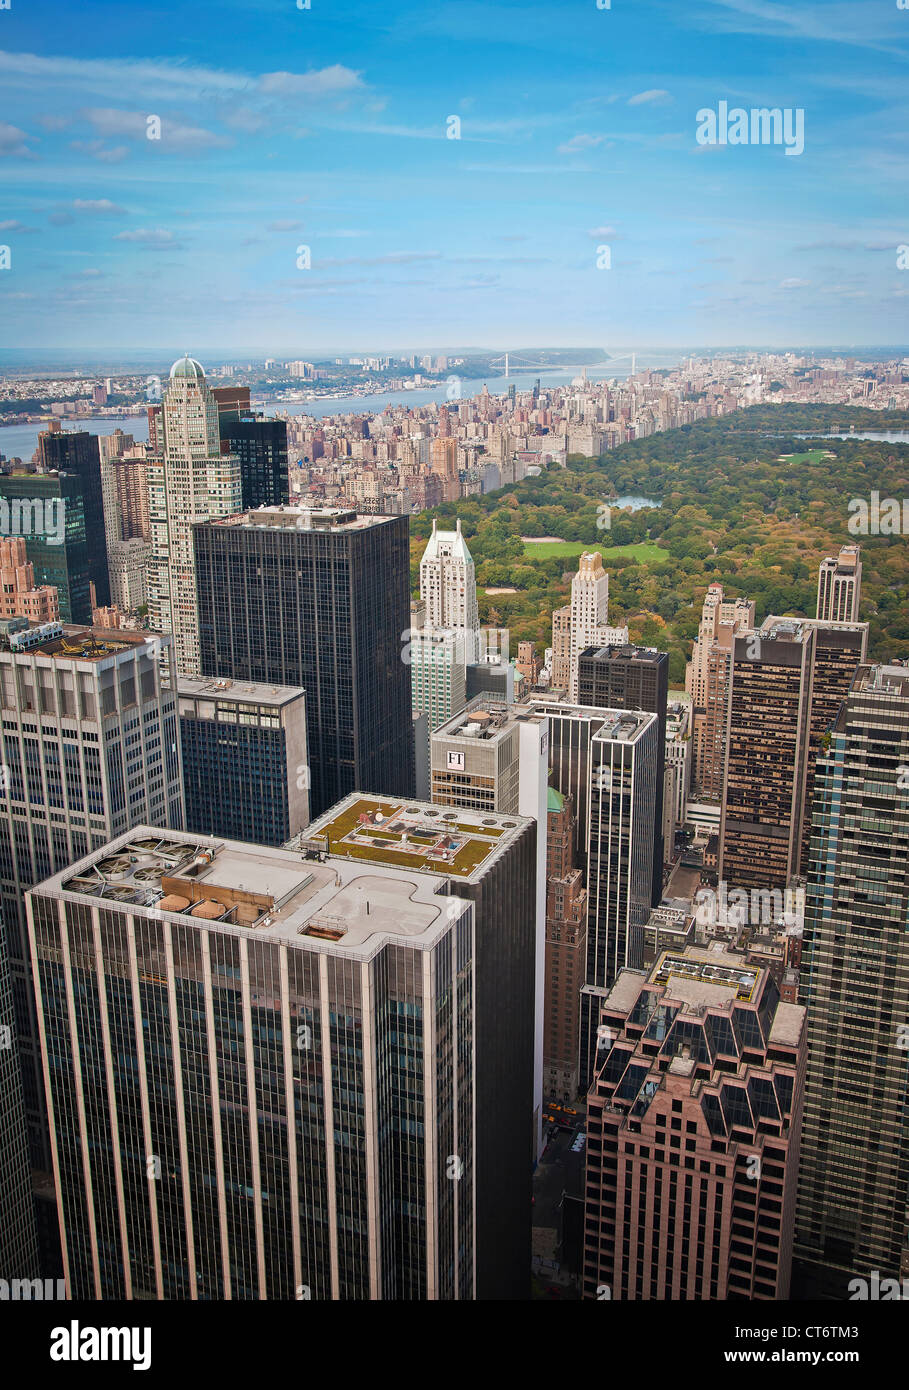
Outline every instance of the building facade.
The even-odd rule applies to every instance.
[[[795,1255],[804,1297],[846,1298],[853,1277],[906,1278],[909,1274],[909,1124],[905,1106],[909,1034],[909,794],[905,787],[909,755],[909,671],[903,666],[861,666],[818,759],[807,877],[799,998],[808,1010],[808,1065]]]
[[[285,508],[261,510],[196,526],[194,535],[199,601],[201,673],[212,678],[302,687],[306,695],[311,814],[318,815],[353,790],[362,789],[409,795],[414,783],[411,680],[402,645],[410,613],[408,519],[364,516],[338,509]]]
[[[426,625],[434,629],[454,629],[464,634],[465,656],[468,663],[479,660],[479,621],[474,562],[461,532],[461,524],[458,518],[455,531],[440,531],[434,519],[432,533],[420,562],[420,597],[426,608]]]
[[[187,831],[272,846],[282,845],[309,824],[309,769],[306,744],[305,694],[302,689],[199,679],[182,678],[177,682]]]
[[[199,363],[185,356],[173,365],[161,405],[159,452],[147,459],[151,553],[148,566],[149,621],[153,630],[172,633],[174,662],[177,674],[196,675],[201,671],[192,526],[196,521],[238,513],[241,506],[240,468],[237,456],[221,453],[218,407]]]
[[[829,622],[859,622],[862,565],[859,545],[848,545],[841,548],[837,557],[828,557],[821,561],[819,568],[817,607],[817,620]]]
[[[110,603],[105,522],[99,445],[98,436],[85,432],[40,431],[38,445],[41,469],[50,472],[75,474],[80,479],[87,552],[89,581],[95,585],[96,604],[104,606]]]
[[[589,1094],[584,1246],[583,1296],[590,1299],[780,1300],[789,1297],[794,1217],[805,1070],[805,1009],[782,1002],[771,975],[717,944],[709,950],[664,951],[648,973],[622,972],[602,1007],[595,1078]]]

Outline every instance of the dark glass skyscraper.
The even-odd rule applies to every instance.
[[[92,623],[89,583],[90,569],[82,483],[76,475],[69,473],[0,473],[0,511],[9,518],[9,534],[24,536],[28,561],[34,565],[36,585],[52,585],[57,589],[61,622]]]
[[[239,412],[223,411],[218,419],[222,444],[229,453],[239,458],[243,509],[247,510],[264,506],[275,506],[288,503],[289,495],[287,427],[285,421]]]
[[[796,1218],[795,1253],[798,1291],[805,1297],[849,1298],[849,1280],[877,1274],[883,1279],[904,1279],[909,1273],[909,1125],[906,1078],[909,1073],[909,831],[909,671],[904,666],[861,666],[817,756],[815,771],[799,1001],[808,1007],[808,1054],[804,1130]]]
[[[97,605],[106,607],[110,602],[110,591],[98,436],[83,431],[71,433],[43,431],[39,435],[40,464],[45,470],[76,474],[81,482],[88,563],[88,577],[95,585]]]
[[[412,796],[414,785],[411,682],[402,640],[410,625],[408,518],[363,516],[351,511],[289,507],[260,510],[236,517],[198,523],[194,528],[201,671],[206,676],[304,687],[306,694],[311,811],[315,817],[355,789]]]
[[[652,903],[658,906],[662,898],[664,854],[663,835],[663,809],[669,658],[666,652],[630,645],[588,649],[580,653],[578,662],[579,704],[604,708],[638,710],[658,714],[660,735],[657,756],[656,797],[654,839]]]

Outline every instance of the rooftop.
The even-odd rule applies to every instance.
[[[315,507],[293,504],[283,504],[271,507],[263,507],[221,518],[211,518],[199,524],[206,525],[310,531],[344,531],[361,530],[395,521],[396,517],[377,514],[360,514],[351,509],[332,507]]]
[[[282,706],[303,697],[305,693],[304,688],[271,685],[262,683],[253,683],[207,677],[186,678],[181,676],[178,681],[178,693],[181,697],[264,705]]]
[[[752,1001],[762,968],[747,965],[743,956],[720,949],[707,949],[690,948],[683,952],[666,950],[654,964],[649,978],[653,983],[667,985],[667,995],[689,1004],[722,1005],[734,1001]]]
[[[233,841],[207,840],[186,832],[137,827],[42,883],[33,892],[83,901],[88,896],[137,915],[160,919],[162,915],[236,934],[255,932],[257,937],[288,941],[308,950],[358,953],[362,959],[376,952],[388,938],[406,937],[422,949],[432,946],[449,923],[467,907],[447,893],[451,873],[417,874],[378,865],[364,867],[335,856],[315,862],[302,859],[299,853]]]
[[[67,661],[97,661],[126,650],[149,645],[156,649],[162,640],[159,635],[127,630],[54,623],[30,623],[12,634],[12,642],[7,637],[6,644],[19,650]],[[56,634],[42,639],[41,634],[46,627]],[[29,634],[34,634],[35,641],[28,641]]]
[[[490,814],[401,799],[386,799],[354,792],[294,838],[286,848],[414,870],[475,880],[506,845],[511,844],[530,822],[526,817]]]

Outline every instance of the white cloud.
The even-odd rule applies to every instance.
[[[672,100],[669,92],[664,89],[649,89],[636,94],[629,98],[627,104],[630,106],[636,106],[646,104],[665,104]]]

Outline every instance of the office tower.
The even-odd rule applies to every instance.
[[[20,1068],[17,1053],[16,1026],[10,973],[4,934],[0,930],[0,1279],[35,1278],[39,1273],[34,1201],[31,1188],[28,1143]]]
[[[311,812],[316,816],[355,789],[373,789],[405,795],[413,789],[411,675],[402,655],[409,623],[409,523],[406,517],[372,517],[335,509],[286,508],[257,511],[195,526],[195,541],[203,675],[302,687],[306,693]]]
[[[681,702],[673,702],[667,705],[667,717],[665,747],[665,767],[663,809],[663,851],[665,864],[670,863],[673,857],[676,828],[685,824],[687,800],[690,782],[690,757],[691,743],[690,730],[691,706]]]
[[[515,664],[518,672],[524,676],[530,687],[536,686],[540,672],[540,663],[536,655],[533,642],[524,641],[518,643],[516,660]]]
[[[560,690],[567,693],[570,681],[571,659],[571,604],[552,611],[552,657],[551,688]]]
[[[692,781],[704,798],[719,801],[722,795],[725,768],[726,728],[732,645],[736,634],[754,627],[755,604],[745,599],[724,600],[722,584],[714,583],[709,586],[705,598],[697,637],[693,644],[691,658],[686,667],[686,690],[692,702]]]
[[[668,654],[656,650],[626,644],[582,649],[578,655],[578,703],[602,708],[643,710],[657,714],[660,728],[656,782],[656,808],[654,826],[652,904],[657,907],[662,897],[664,853],[663,814],[669,661]]]
[[[720,827],[718,876],[735,888],[784,890],[792,879],[804,873],[811,822],[811,802],[816,755],[860,664],[866,656],[868,623],[830,624],[801,618],[769,617],[760,629],[735,637],[727,725],[727,761]]]
[[[222,448],[239,459],[241,490],[241,508],[245,511],[264,506],[276,506],[289,502],[287,422],[258,415],[221,412],[220,421]]]
[[[341,865],[355,859],[361,870],[397,866],[419,880],[423,873],[444,876],[450,892],[474,902],[476,916],[474,957],[476,1090],[476,1181],[475,1230],[478,1299],[527,1297],[530,1259],[531,1160],[536,1148],[538,1122],[534,1113],[535,996],[537,903],[536,896],[537,826],[517,814],[505,817],[387,797],[367,797],[354,793],[320,819],[290,845],[304,852],[327,852]]]
[[[571,592],[569,678],[568,688],[569,700],[578,703],[578,664],[580,653],[588,647],[628,643],[628,628],[612,628],[608,626],[608,578],[599,552],[585,553],[580,556],[578,572],[572,580]]]
[[[105,516],[110,538],[111,532],[108,516],[108,497],[110,497],[110,508],[116,527],[115,539],[140,539],[149,542],[151,533],[149,511],[147,459],[144,446],[135,446],[102,462],[102,476],[105,488]]]
[[[0,898],[13,982],[25,1100],[33,1165],[46,1171],[50,1167],[23,895],[26,889],[137,823],[182,826],[183,800],[176,710],[173,695],[161,688],[159,650],[171,640],[123,632],[113,633],[59,625],[0,636],[0,701],[2,705],[2,759],[9,785],[0,803]]]
[[[217,406],[220,417],[229,419],[251,414],[251,405],[250,388],[234,385],[223,387],[212,387],[212,396]]]
[[[623,971],[603,1005],[595,1079],[589,1095],[583,1296],[594,1299],[779,1300],[789,1296],[796,1187],[805,1071],[805,1009],[782,1001],[768,970],[746,965],[745,958],[716,943],[708,950],[665,951],[646,975]]]
[[[174,665],[178,674],[197,674],[201,671],[192,528],[194,522],[234,514],[240,510],[240,471],[237,456],[220,453],[218,407],[199,363],[185,356],[172,366],[161,409],[160,453],[148,460],[147,471],[152,552],[148,569],[149,622],[153,630],[173,633]]]
[[[145,605],[148,597],[148,573],[151,550],[149,543],[137,538],[113,542],[108,552],[111,595],[112,602],[121,612],[130,613]]]
[[[855,622],[859,620],[862,566],[860,556],[860,546],[851,544],[841,547],[837,557],[828,557],[820,562],[816,619],[829,622]]]
[[[546,883],[549,722],[544,712],[486,696],[472,700],[469,706],[430,735],[430,772],[431,798],[434,804],[486,812],[529,817],[536,823],[535,900],[535,967],[534,1117],[535,1153],[541,1151],[543,1106]]]
[[[25,539],[21,537],[0,539],[0,618],[23,617],[35,623],[46,623],[59,619],[59,604],[57,590],[47,585],[36,586],[33,566],[27,559]]]
[[[463,632],[447,629],[434,629],[428,626],[424,629],[412,628],[403,654],[411,672],[413,709],[424,712],[427,717],[427,729],[430,734],[453,715],[463,709],[466,703],[466,674],[465,641]]]
[[[582,869],[587,897],[587,928],[585,982],[581,992],[578,1079],[582,1091],[589,1087],[600,1003],[620,968],[640,968],[643,962],[643,931],[651,910],[659,729],[658,716],[645,712],[621,711],[574,705],[554,699],[528,702],[528,708],[547,714],[550,728],[550,783],[563,795],[572,797],[575,814],[575,864]]]
[[[514,698],[514,684],[515,668],[508,662],[492,654],[466,666],[466,698],[469,701],[485,693],[510,703]]]
[[[585,981],[587,917],[587,892],[583,885],[583,871],[574,865],[576,819],[572,799],[551,787],[548,792],[547,821],[545,988],[543,1046],[543,1089],[546,1096],[566,1100],[573,1099],[578,1093],[578,1040],[580,1024],[580,992]]]
[[[907,1274],[909,1159],[906,1104],[907,1053],[909,1049],[909,813],[909,671],[903,666],[861,666],[831,729],[828,745],[818,753],[807,882],[799,999],[808,1009],[808,1055],[804,1130],[796,1227],[796,1261],[804,1296],[846,1299],[852,1277],[906,1278]]]
[[[77,475],[81,483],[89,581],[95,585],[96,601],[103,606],[110,602],[100,457],[98,437],[83,431],[72,433],[41,431],[38,437],[40,464],[43,471],[50,473],[68,473]]]
[[[144,828],[129,832],[33,890],[29,901],[68,1289],[76,1299],[472,1299],[486,1273],[477,1244],[488,1209],[478,1162],[487,1118],[476,1103],[501,1059],[480,1049],[476,1031],[478,910],[451,864],[426,872],[339,855],[316,855]],[[529,1222],[529,1182],[523,1172],[511,1172],[522,1195],[521,1220]],[[530,1254],[507,1235],[499,1253],[506,1264]],[[116,897],[104,887],[112,873],[117,877]]]
[[[309,771],[306,747],[305,695],[303,689],[205,679],[182,678],[177,682],[185,800],[185,826],[191,832],[273,846],[281,845],[309,824]]]
[[[37,586],[49,586],[57,590],[60,616],[64,622],[91,622],[91,604],[89,586],[90,570],[85,528],[82,485],[76,474],[45,474],[0,473],[0,513],[4,533],[25,536],[27,560],[33,567]]]
[[[479,622],[474,562],[461,532],[461,523],[458,517],[455,531],[440,531],[434,519],[432,533],[420,562],[420,597],[426,606],[426,623],[428,627],[456,629],[464,634],[466,656],[469,663],[478,660],[480,655],[478,644]]]

